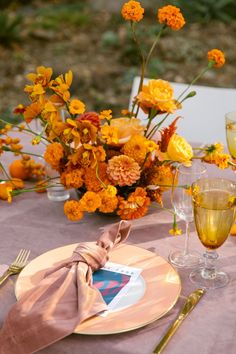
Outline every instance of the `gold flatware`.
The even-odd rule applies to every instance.
[[[171,338],[179,327],[183,321],[193,309],[199,301],[206,291],[207,290],[201,289],[197,289],[188,296],[187,299],[179,313],[175,321],[169,328],[164,336],[154,350],[153,353],[159,354],[164,349]]]
[[[30,253],[30,251],[25,249],[21,249],[19,253],[14,261],[9,267],[6,271],[0,278],[0,285],[11,275],[18,274],[25,266],[29,257]]]

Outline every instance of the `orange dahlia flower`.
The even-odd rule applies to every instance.
[[[130,20],[134,22],[138,22],[141,20],[142,20],[144,12],[144,8],[142,8],[140,2],[134,1],[129,1],[123,5],[121,12],[122,15],[125,20]]]
[[[129,220],[143,217],[147,212],[148,208],[150,204],[150,200],[146,192],[143,188],[138,187],[135,191],[129,195],[127,201],[120,197],[120,201],[118,206],[118,210],[117,214],[120,215],[121,219]]]
[[[180,30],[185,24],[186,23],[181,11],[178,7],[172,5],[168,5],[159,9],[157,15],[158,20],[161,24],[165,24],[166,25],[172,29],[176,31]]]
[[[220,50],[216,49],[212,49],[212,50],[208,52],[208,61],[214,63],[213,66],[217,68],[218,68],[222,67],[225,63],[225,58],[224,53]]]
[[[115,185],[124,186],[130,186],[136,182],[140,177],[140,168],[137,162],[133,159],[128,156],[124,155],[118,155],[120,156],[115,156],[111,159],[108,161],[108,165],[107,172],[108,176],[112,181]]]
[[[159,79],[155,80],[149,80],[148,85],[143,85],[142,89],[137,96],[137,101],[145,113],[148,113],[151,108],[153,108],[159,112],[157,113],[173,113],[178,107],[176,100],[174,100],[173,95],[174,92],[172,86],[167,81]]]
[[[67,217],[70,221],[76,221],[80,220],[83,216],[83,212],[81,210],[79,201],[71,200],[67,201],[66,201],[64,205],[64,212]]]

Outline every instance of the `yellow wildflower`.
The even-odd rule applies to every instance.
[[[70,113],[74,115],[75,114],[80,114],[84,113],[85,109],[85,105],[82,101],[77,99],[73,99],[70,103],[69,105],[69,109]]]
[[[107,125],[102,126],[101,131],[102,138],[106,141],[107,144],[118,144],[119,140],[118,139],[118,129],[115,127],[110,126],[106,124]]]
[[[101,111],[99,115],[99,119],[102,120],[104,119],[108,121],[112,119],[112,110],[104,110],[102,111]]]

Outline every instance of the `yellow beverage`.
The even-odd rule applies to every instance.
[[[226,127],[226,135],[228,148],[231,155],[235,160],[236,156],[236,123],[234,122],[227,122]]]
[[[209,249],[215,249],[221,246],[225,241],[228,236],[231,227],[234,221],[235,217],[235,206],[229,203],[230,197],[230,193],[224,190],[213,189],[213,190],[206,191],[199,193],[193,202],[194,204],[194,213],[195,223],[198,235],[200,240],[205,247]]]

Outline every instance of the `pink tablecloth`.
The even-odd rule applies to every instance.
[[[48,201],[46,194],[31,193],[26,195],[18,196],[11,205],[0,201],[0,264],[9,264],[21,248],[31,248],[31,259],[49,250],[64,245],[84,241],[90,241],[96,238],[98,228],[115,221],[115,219],[94,214],[88,215],[78,223],[73,223],[66,220],[63,211],[63,203]],[[231,282],[227,287],[213,291],[209,291],[185,321],[165,349],[165,354],[180,354],[184,353],[199,354],[236,354],[236,305],[236,238],[230,236],[219,251],[221,267],[230,274]],[[196,288],[188,279],[189,271],[179,271],[182,282],[182,294],[176,305],[167,315],[153,323],[140,329],[121,334],[100,336],[72,335],[40,352],[50,354],[70,354],[74,353],[93,354],[150,354],[176,315],[184,301],[184,297]],[[129,243],[136,245],[157,253],[167,259],[170,250],[184,247],[184,236],[174,237],[168,235],[168,231],[171,226],[171,216],[165,212],[153,211],[152,215],[146,217],[146,227],[140,226],[140,222],[136,222],[129,238]],[[14,285],[17,277],[11,277],[0,289],[0,326],[12,304],[16,301],[14,293]],[[192,248],[202,251],[203,249],[198,240],[192,224],[191,243]],[[212,167],[209,173],[234,178],[233,172],[220,172]],[[5,155],[5,163],[11,160],[11,155]]]

